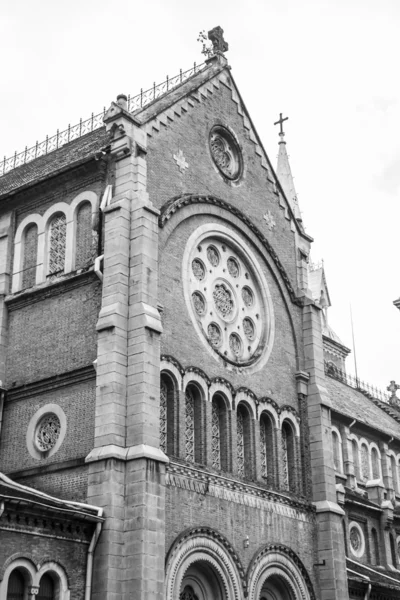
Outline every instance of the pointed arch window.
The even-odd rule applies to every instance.
[[[22,282],[22,289],[26,289],[35,285],[36,281],[37,252],[38,248],[38,228],[36,224],[31,224],[26,228],[23,240]]]
[[[341,455],[341,447],[340,449],[341,442],[338,435],[336,431],[332,431],[332,439],[333,453],[333,457],[334,467],[335,471],[342,472]]]
[[[93,249],[92,226],[91,224],[92,220],[92,208],[90,202],[85,202],[80,205],[76,215],[76,240],[75,263],[75,268],[78,269],[88,266],[94,259]]]
[[[49,231],[49,269],[48,267],[49,277],[53,278],[59,276],[64,272],[65,264],[66,240],[66,214],[60,213],[53,218],[50,224]]]
[[[37,600],[54,600],[54,583],[52,579],[49,574],[44,574],[40,581],[40,585],[39,592],[37,596]]]
[[[265,412],[261,414],[260,423],[260,444],[261,466],[261,476],[266,479],[269,485],[273,485],[274,483],[274,429],[273,423],[271,417]]]
[[[18,569],[14,569],[10,575],[8,582],[7,596],[7,600],[23,600],[25,595],[25,588],[26,586],[24,577]]]
[[[295,438],[292,425],[286,420],[282,423],[282,451],[283,473],[283,488],[294,492],[296,488],[296,472],[295,449]]]

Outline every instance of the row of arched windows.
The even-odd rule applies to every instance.
[[[14,240],[14,261],[12,289],[13,293],[56,278],[64,274],[90,266],[97,254],[97,235],[92,228],[92,220],[98,209],[97,195],[93,192],[83,192],[74,199],[71,204],[60,202],[52,206],[43,216],[36,214],[29,215],[18,226]]]
[[[26,580],[21,571],[17,568],[12,571],[8,581],[7,600],[24,600],[27,598],[28,590]],[[55,587],[54,582],[50,575],[44,573],[40,580],[39,590],[37,595],[35,596],[36,600],[55,600]]]
[[[381,455],[379,450],[374,443],[369,443],[363,438],[359,440],[355,436],[351,436],[351,456],[354,467],[354,474],[359,481],[368,481],[381,479],[382,475],[381,470]],[[343,452],[343,445],[341,436],[339,431],[336,427],[332,427],[332,441],[334,468],[339,473],[344,473]]]
[[[211,396],[210,401],[206,401],[202,388],[194,381],[188,382],[183,393],[179,394],[173,376],[164,371],[161,378],[160,389],[160,448],[171,456],[176,456],[185,460],[189,463],[206,464],[217,471],[232,472],[243,478],[257,479],[262,480],[271,487],[294,491],[299,491],[299,436],[294,419],[285,418],[279,423],[275,415],[265,410],[261,411],[260,419],[256,419],[250,404],[243,399],[233,407],[224,392],[215,391]]]

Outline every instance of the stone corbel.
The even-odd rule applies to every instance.
[[[297,393],[306,396],[308,395],[308,384],[310,377],[308,373],[306,372],[300,371],[295,374],[295,375],[297,383]]]
[[[382,511],[383,511],[382,517],[382,521],[383,527],[388,530],[391,526],[393,522],[393,505],[390,500],[384,500],[381,504]]]

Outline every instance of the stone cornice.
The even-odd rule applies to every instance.
[[[90,380],[95,380],[96,374],[93,364],[88,366],[44,379],[13,388],[10,388],[7,392],[6,402],[13,402],[25,399],[29,397],[39,395],[62,387],[74,385]]]
[[[193,204],[201,204],[217,206],[225,210],[241,220],[252,232],[259,240],[271,258],[277,269],[285,285],[291,299],[294,304],[301,306],[303,305],[303,298],[297,296],[288,275],[277,254],[268,240],[246,215],[236,207],[221,199],[210,196],[191,194],[185,194],[169,201],[162,207],[159,219],[159,227],[163,228],[175,212],[186,206]]]
[[[212,474],[171,461],[166,467],[166,484],[206,495],[210,495],[220,499],[245,505],[304,521],[313,521],[315,509],[310,503],[292,498],[280,493],[264,489],[258,486],[239,482],[232,479]]]

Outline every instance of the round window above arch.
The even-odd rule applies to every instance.
[[[233,132],[229,129],[221,125],[216,125],[210,130],[209,139],[209,146],[212,159],[217,168],[223,176],[229,180],[234,181],[238,180],[241,176],[243,171],[243,156],[238,142]]]
[[[255,371],[262,367],[267,361],[271,352],[274,338],[274,314],[272,301],[266,278],[256,257],[249,246],[234,232],[221,225],[199,227],[190,237],[183,256],[183,278],[186,303],[193,323],[203,344],[217,360],[222,360],[225,364]]]
[[[350,548],[353,555],[358,558],[362,557],[365,551],[365,538],[364,533],[360,525],[357,522],[353,521],[349,525],[349,530]]]

